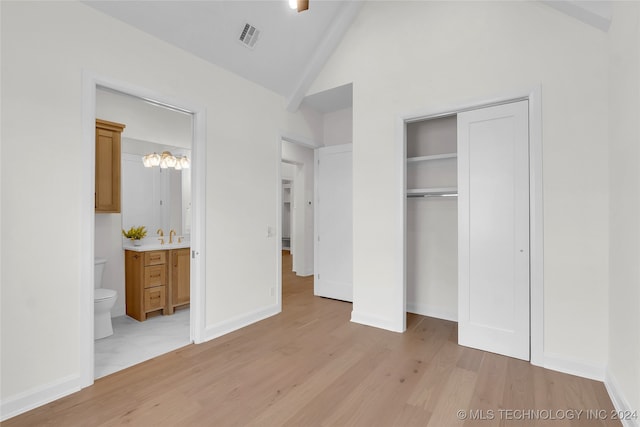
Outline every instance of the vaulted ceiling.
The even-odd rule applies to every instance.
[[[300,13],[290,8],[286,0],[236,1],[85,1],[86,4],[113,17],[260,85],[281,95],[296,109],[309,86],[348,28],[361,3],[346,1],[311,0],[309,10]],[[251,49],[238,40],[247,22],[261,32]]]
[[[349,27],[363,2],[350,0],[311,0],[309,10],[300,13],[288,7],[288,0],[272,0],[250,1],[237,0],[217,1],[206,0],[200,1],[84,1],[90,6],[169,43],[183,49],[281,95],[287,100],[287,108],[292,111],[298,108],[311,84]],[[611,6],[609,1],[586,1],[570,0],[566,1],[542,0],[545,4],[597,28],[607,32],[611,18]],[[238,40],[247,22],[261,32],[253,48],[248,48]],[[332,109],[332,96],[337,96],[335,104],[343,106],[348,92],[343,90],[312,101],[322,101],[321,109],[328,111]]]

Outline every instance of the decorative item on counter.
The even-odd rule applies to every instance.
[[[132,226],[128,231],[122,230],[123,237],[129,238],[132,242],[134,246],[141,246],[141,239],[147,235],[147,231],[145,226],[136,227]]]

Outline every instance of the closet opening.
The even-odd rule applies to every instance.
[[[457,231],[458,227],[457,172],[457,123],[456,114],[442,117],[415,121],[406,123],[406,312],[455,321],[457,320],[458,288],[458,276]]]
[[[458,322],[458,344],[529,361],[537,366],[543,363],[543,322],[544,310],[543,287],[543,215],[540,87],[503,99],[464,105],[453,108],[400,118],[402,133],[398,136],[402,152],[402,271],[404,306],[402,321],[405,326],[408,312]]]

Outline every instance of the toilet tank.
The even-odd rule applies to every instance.
[[[106,265],[107,260],[103,258],[95,258],[94,267],[94,288],[100,288],[102,284],[102,279],[105,263]]]

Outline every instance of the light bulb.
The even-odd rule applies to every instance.
[[[161,158],[160,155],[154,152],[153,154],[149,155],[150,159],[150,162],[151,166],[159,166]]]
[[[184,169],[189,169],[190,167],[190,160],[185,156],[183,156],[180,160],[181,167]]]

